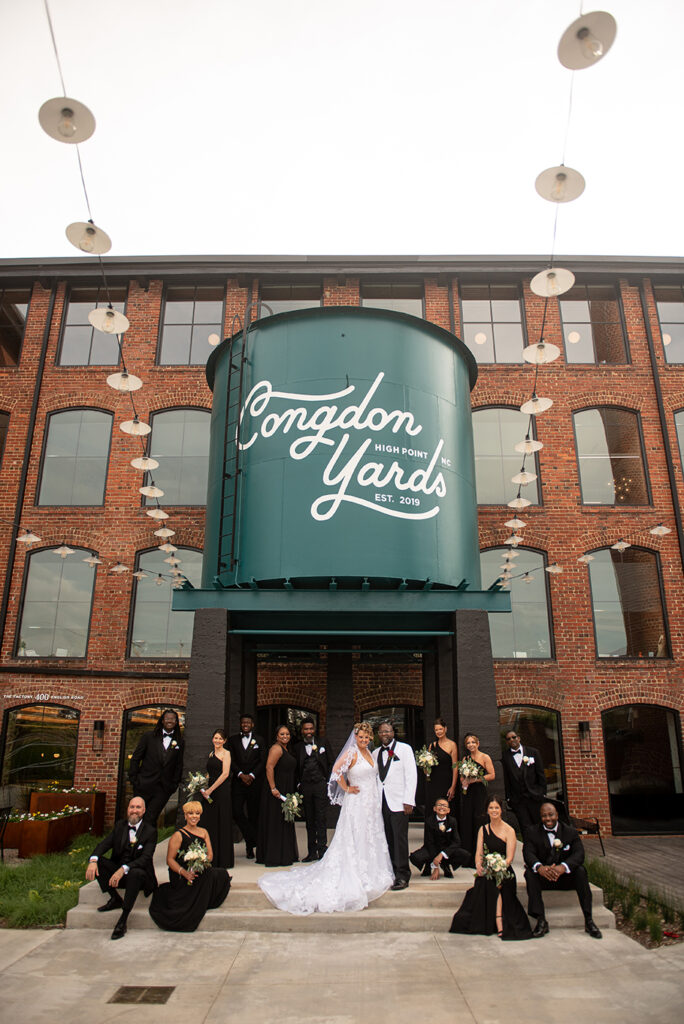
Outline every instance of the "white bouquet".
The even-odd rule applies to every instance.
[[[296,818],[301,817],[301,810],[303,802],[303,795],[296,793],[291,793],[281,797],[282,805],[282,812],[286,822],[294,822]]]
[[[435,753],[434,753],[425,746],[416,752],[415,757],[417,766],[422,769],[428,779],[430,778],[432,768],[438,766],[438,759]]]
[[[501,886],[504,880],[514,877],[510,868],[506,863],[505,858],[502,854],[489,852],[486,845],[483,846],[483,872],[485,878],[493,880],[498,888]]]
[[[485,770],[483,766],[471,758],[467,757],[458,762],[458,770],[460,777],[464,780],[474,781],[475,780],[484,781]],[[467,792],[467,786],[463,786],[463,793]]]
[[[195,772],[189,771],[185,781],[184,787],[191,798],[201,790],[207,787],[209,783],[209,779],[207,774],[197,771]],[[207,803],[213,803],[211,797],[207,797]]]
[[[201,839],[195,838],[188,848],[178,855],[178,859],[182,861],[187,870],[199,875],[205,870],[211,866],[206,845]],[[191,880],[188,884],[192,884]]]

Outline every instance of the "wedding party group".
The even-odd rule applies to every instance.
[[[359,911],[386,893],[409,888],[412,866],[429,879],[452,878],[459,868],[475,868],[474,881],[452,919],[451,933],[495,935],[504,940],[538,939],[549,932],[542,892],[575,889],[584,916],[586,933],[597,939],[602,936],[592,917],[592,899],[580,836],[572,826],[560,820],[555,803],[547,799],[542,757],[511,729],[505,734],[506,749],[502,758],[505,799],[487,788],[497,779],[493,762],[474,733],[465,734],[462,760],[442,718],[434,720],[434,740],[417,752],[396,737],[392,722],[380,722],[374,750],[374,727],[368,722],[356,723],[337,757],[317,734],[313,719],[304,719],[296,742],[288,726],[279,726],[271,746],[255,732],[252,715],[241,716],[239,733],[229,738],[223,729],[215,730],[204,771],[188,773],[184,790],[193,798],[181,805],[185,823],[169,839],[166,861],[170,882],[158,886],[153,862],[159,813],[182,782],[183,740],[177,713],[166,709],[154,730],[143,735],[131,758],[129,776],[134,792],[125,816],[94,849],[85,874],[88,881],[96,880],[108,900],[98,911],[120,911],[111,939],[125,936],[128,917],[141,889],[152,897],[148,912],[160,929],[193,932],[208,910],[221,906],[230,889],[236,827],[244,840],[246,857],[269,868],[288,868],[262,874],[257,884],[275,908],[294,915]],[[425,775],[425,816],[422,846],[409,853],[409,820],[415,806],[419,770]],[[517,896],[517,880],[512,865],[518,840],[517,832],[506,819],[510,806],[522,837],[528,905],[527,914]],[[304,813],[308,852],[300,861],[294,821]],[[331,807],[339,807],[339,816],[328,846],[328,819]]]

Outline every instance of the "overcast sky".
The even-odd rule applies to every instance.
[[[88,104],[97,119],[96,133],[80,147],[95,221],[113,237],[111,255],[212,254],[544,254],[550,251],[555,207],[536,196],[536,174],[562,160],[571,78],[555,55],[559,37],[581,8],[569,0],[259,0],[51,0],[51,9],[68,94]],[[579,200],[560,209],[556,253],[679,256],[683,255],[682,113],[684,2],[677,0],[607,0],[605,6],[619,22],[616,43],[600,64],[576,74],[566,163],[584,173],[588,188]],[[0,167],[0,257],[76,256],[63,231],[68,223],[87,219],[74,148],[54,142],[40,130],[36,114],[43,100],[62,93],[42,0],[0,0],[0,93],[4,155]]]

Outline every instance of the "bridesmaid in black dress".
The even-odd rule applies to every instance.
[[[532,930],[527,916],[516,895],[517,882],[515,876],[504,880],[499,889],[493,879],[484,877],[483,860],[485,849],[490,853],[501,853],[509,867],[515,854],[516,836],[512,827],[503,821],[501,801],[494,795],[487,802],[486,810],[489,818],[489,824],[479,827],[476,856],[477,877],[474,886],[466,894],[461,906],[454,916],[450,929],[451,933],[458,933],[490,935],[496,933],[504,940],[522,940],[532,938]]]
[[[481,779],[471,781],[461,776],[460,812],[459,816],[460,832],[463,848],[471,851],[473,867],[475,862],[475,855],[478,837],[478,831],[485,818],[486,796],[486,784],[495,779],[495,770],[490,756],[479,749],[479,739],[475,734],[469,733],[464,738],[464,745],[467,752],[464,760],[472,760],[483,768],[484,774]]]
[[[207,830],[198,826],[203,807],[199,801],[190,801],[183,805],[186,825],[170,837],[167,854],[167,863],[170,881],[158,887],[154,892],[149,909],[150,916],[161,929],[188,933],[197,929],[207,910],[219,907],[227,896],[231,882],[231,877],[226,870],[212,866],[197,875],[183,861],[182,855],[194,841],[198,841],[206,847],[210,859],[212,855],[212,845]]]
[[[265,772],[265,780],[260,811],[256,861],[268,867],[287,866],[299,860],[294,822],[286,822],[282,812],[281,796],[296,792],[296,759],[287,749],[291,737],[289,727],[282,725],[277,730],[276,741],[269,750]]]
[[[214,748],[207,761],[206,770],[209,780],[208,787],[200,791],[202,799],[202,824],[209,833],[214,854],[213,863],[215,867],[230,868],[234,867],[234,853],[232,827],[232,797],[230,780],[231,754],[225,747],[227,735],[223,729],[217,729],[213,735],[212,740]]]
[[[457,744],[447,736],[447,729],[446,722],[441,718],[436,718],[433,726],[436,739],[429,745],[429,750],[435,754],[439,762],[431,771],[430,777],[426,781],[426,810],[428,814],[438,799],[448,799],[450,806],[450,813],[455,814],[454,799],[456,794],[458,782],[458,751]]]

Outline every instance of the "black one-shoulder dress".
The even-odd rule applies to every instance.
[[[499,893],[502,898],[502,939],[507,940],[522,940],[532,938],[532,930],[527,915],[516,894],[517,881],[513,872],[513,877],[504,881],[500,890],[494,881],[481,876],[476,877],[474,887],[467,891],[459,909],[453,917],[450,932],[457,933],[490,935],[497,934],[496,909]],[[489,852],[506,855],[506,844],[485,825],[484,844]]]
[[[154,892],[149,909],[150,915],[157,925],[164,930],[183,932],[191,932],[197,929],[207,910],[219,907],[225,899],[230,889],[231,877],[225,869],[210,867],[194,878],[192,884],[169,868],[169,883],[162,884]],[[183,854],[194,841],[204,842],[199,837],[192,835],[184,829],[180,829],[182,839],[178,854]],[[190,868],[181,860],[183,868]]]

